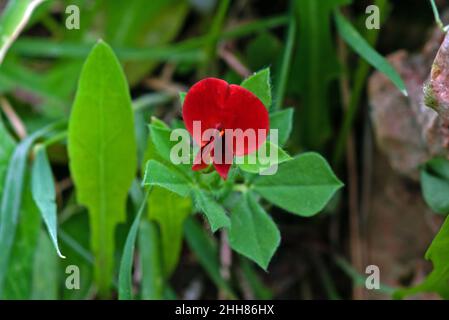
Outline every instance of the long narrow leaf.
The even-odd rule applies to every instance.
[[[142,277],[141,288],[141,300],[160,300],[167,296],[167,293],[170,293],[169,287],[164,284],[164,271],[162,263],[163,257],[162,250],[161,237],[156,222],[144,220],[140,225],[139,236],[139,248]]]
[[[0,298],[2,295],[6,272],[17,225],[22,197],[22,193],[24,185],[24,179],[26,167],[26,162],[29,150],[35,140],[47,134],[61,126],[64,122],[57,122],[37,131],[22,141],[16,148],[9,165],[7,173],[5,185],[2,196],[0,210]]]
[[[10,300],[17,300],[30,299],[32,295],[33,269],[33,263],[36,259],[36,255],[41,227],[41,220],[39,212],[32,198],[30,186],[30,177],[27,173],[25,176],[24,187],[20,209],[19,218],[15,233],[10,255],[4,283],[3,292],[1,299]]]
[[[57,300],[58,298],[59,281],[58,276],[59,260],[54,253],[52,246],[53,246],[52,240],[42,231],[40,234],[39,242],[36,251],[33,268],[32,295],[32,300]]]
[[[140,220],[143,212],[146,207],[147,200],[150,189],[149,189],[146,194],[143,200],[140,208],[136,216],[128,234],[125,245],[120,265],[119,276],[119,300],[130,300],[133,298],[132,293],[132,269],[134,253],[136,239],[139,227]]]
[[[57,253],[60,258],[65,258],[60,251],[57,238],[57,219],[56,192],[52,173],[49,161],[47,156],[45,147],[39,145],[35,149],[35,158],[32,169],[32,181],[31,186],[33,198],[40,212],[49,234]]]
[[[0,64],[1,64],[8,50],[14,41],[26,25],[36,7],[46,0],[21,0],[19,1],[9,1],[9,2],[0,19]]]
[[[356,52],[375,68],[387,76],[403,94],[407,96],[407,90],[403,81],[400,76],[387,60],[371,47],[369,43],[364,39],[344,16],[339,11],[335,11],[335,18],[338,31],[341,36],[348,44]]]

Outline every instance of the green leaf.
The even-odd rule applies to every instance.
[[[171,191],[181,196],[181,197],[185,197],[189,195],[191,191],[191,187],[188,180],[180,173],[170,168],[155,160],[148,161],[143,182],[144,185],[159,186],[166,189]]]
[[[160,237],[156,223],[143,220],[140,226],[139,235],[139,248],[141,268],[142,272],[141,293],[141,300],[160,300],[164,298],[164,273],[161,261],[162,261],[161,242],[160,244],[161,237]]]
[[[243,199],[233,208],[231,216],[231,226],[229,230],[229,241],[230,245],[234,250],[256,262],[262,268],[266,271],[272,257],[280,243],[280,233],[276,225],[268,214],[258,203],[250,192],[243,194]]]
[[[137,150],[131,101],[126,81],[122,70],[113,52],[107,44],[100,41],[93,49],[86,61],[81,74],[75,101],[70,118],[68,137],[68,148],[70,163],[70,169],[77,192],[78,201],[88,208],[90,216],[91,238],[91,245],[95,258],[95,278],[101,296],[108,296],[113,277],[114,263],[113,255],[114,251],[114,233],[116,225],[121,222],[125,221],[125,205],[129,188],[136,173],[137,165]]]
[[[292,159],[286,152],[276,145],[270,142],[266,141],[257,151],[245,156],[241,157],[237,157],[235,161],[242,170],[253,173],[257,173],[261,174],[269,169],[271,170],[275,166],[288,160]]]
[[[335,19],[338,31],[341,36],[348,44],[356,52],[375,68],[387,76],[404,95],[407,96],[407,90],[405,84],[396,70],[392,67],[388,61],[372,48],[370,44],[364,39],[344,16],[337,10],[335,12]]]
[[[6,129],[0,116],[0,195],[3,194],[3,190],[5,181],[6,174],[10,159],[14,151],[16,144],[15,142]]]
[[[298,39],[290,74],[289,89],[301,97],[301,108],[296,115],[297,123],[295,137],[299,138],[304,147],[310,149],[319,149],[330,137],[332,132],[329,97],[329,88],[331,81],[335,79],[340,71],[339,63],[335,51],[335,45],[331,31],[331,13],[336,7],[350,3],[350,0],[293,0],[293,8],[297,25],[296,39]]]
[[[184,139],[180,138],[176,141],[171,141],[170,137],[173,131],[168,128],[162,126],[163,121],[157,120],[153,120],[151,125],[149,125],[150,131],[150,137],[158,153],[164,161],[163,163],[172,167],[176,168],[177,171],[181,171],[187,174],[191,174],[191,161],[189,161],[191,157],[190,150],[190,139]],[[182,156],[187,158],[185,159],[188,164],[181,163],[178,165],[173,165],[171,158],[171,151],[178,147],[190,151]]]
[[[7,59],[2,65],[1,77],[6,79],[13,88],[19,88],[38,97],[44,101],[43,110],[44,113],[48,113],[47,106],[51,110],[53,110],[53,120],[63,116],[65,119],[66,113],[60,111],[67,111],[69,106],[68,102],[60,97],[60,93],[58,89],[63,86],[62,81],[67,80],[71,81],[73,73],[66,70],[65,77],[57,82],[57,87],[53,84],[54,80],[49,78],[49,73],[33,71],[28,67],[21,64],[19,59]],[[60,114],[56,118],[55,116],[56,112]],[[72,91],[70,91],[70,96],[71,98]],[[43,124],[41,122],[40,128]]]
[[[163,121],[154,116],[152,116],[151,119],[151,126],[156,128],[159,129],[165,129],[170,131],[170,129],[168,125]]]
[[[26,164],[29,150],[35,140],[53,131],[61,126],[64,122],[57,122],[49,125],[35,132],[26,138],[17,146],[11,159],[8,168],[5,182],[5,186],[3,190],[0,209],[0,296],[2,298],[7,266],[8,265],[12,246],[16,231],[17,224],[19,219],[19,214],[22,198],[22,194],[24,187],[24,180],[26,168]]]
[[[271,106],[272,102],[271,90],[270,69],[266,68],[256,73],[244,80],[240,85],[250,91],[259,98],[268,110]]]
[[[190,197],[182,197],[166,189],[154,186],[148,200],[148,217],[156,221],[159,225],[161,233],[161,247],[158,251],[162,250],[163,260],[163,269],[165,276],[169,276],[175,268],[178,262],[182,243],[183,225],[184,221],[191,211],[192,204]],[[147,148],[144,157],[144,162],[153,159],[161,162],[173,170],[175,170],[173,163],[163,160],[157,151],[152,139],[148,139]],[[152,120],[153,125],[155,125],[154,118]],[[153,281],[148,280],[150,284]]]
[[[335,175],[326,160],[318,154],[314,153],[305,153],[295,158],[280,165],[276,174],[268,176],[261,176],[254,182],[254,190],[266,199],[277,206],[298,215],[307,217],[312,216],[322,210],[332,197],[336,191],[340,189],[343,185]]]
[[[183,225],[186,218],[188,217],[192,210],[192,203],[190,197],[182,197],[165,189],[155,186],[149,198],[148,215],[149,219],[156,221],[159,225],[161,232],[164,273],[167,277],[171,275],[178,263],[179,257],[181,250],[183,231]]]
[[[248,67],[252,70],[258,70],[270,66],[273,68],[276,67],[276,63],[282,52],[283,48],[281,41],[274,35],[269,32],[261,32],[252,39],[248,44],[245,51],[245,55],[247,62]]]
[[[275,112],[270,115],[270,129],[278,129],[278,137],[279,145],[282,146],[286,143],[290,135],[292,130],[293,122],[294,108],[288,108],[283,110]]]
[[[0,66],[9,48],[15,40],[26,25],[31,16],[32,12],[45,0],[21,0],[19,1],[8,1],[8,3],[4,9],[0,19]]]
[[[174,62],[195,63],[204,61],[204,52],[199,48],[203,42],[201,37],[193,42],[189,42],[170,45],[162,45],[155,47],[113,47],[120,60],[127,61],[135,63],[140,62]],[[29,57],[42,58],[58,58],[85,59],[89,53],[93,44],[89,42],[78,43],[80,42],[61,41],[55,42],[49,38],[35,37],[20,37],[11,48],[11,51],[17,54]]]
[[[57,300],[58,298],[59,281],[58,277],[59,273],[58,274],[59,261],[54,252],[54,245],[53,240],[51,240],[43,230],[40,234],[39,241],[35,255],[33,270],[32,293],[32,300]]]
[[[92,255],[89,251],[90,234],[89,225],[89,218],[87,210],[83,209],[77,214],[73,215],[61,223],[59,230],[59,236],[61,241],[60,245],[62,250],[66,255],[66,259],[60,261],[62,267],[60,279],[67,279],[68,274],[66,273],[67,267],[75,265],[79,267],[80,281],[80,290],[74,290],[70,289],[62,285],[62,298],[65,300],[84,300],[90,298],[93,287],[94,266],[94,259]]]
[[[449,214],[449,161],[443,158],[434,158],[427,162],[425,166],[421,170],[421,185],[424,198],[427,204],[434,212],[442,214]]]
[[[220,265],[218,257],[218,249],[216,244],[212,238],[208,236],[208,235],[198,222],[192,216],[187,219],[185,225],[184,225],[186,240],[191,250],[198,259],[200,263],[206,271],[206,272],[217,287],[226,292],[231,298],[235,296],[229,284],[222,276],[220,272]]]
[[[129,0],[125,2],[119,1],[109,1],[105,2],[105,32],[106,40],[114,46],[119,46],[152,48],[156,46],[162,46],[167,44],[176,37],[183,25],[189,9],[187,1],[171,0]],[[131,84],[135,84],[143,77],[151,72],[157,65],[154,61],[146,60],[146,61],[130,63],[125,64],[125,71]]]
[[[119,275],[119,288],[118,288],[120,300],[133,300],[132,287],[132,269],[134,257],[134,252],[137,235],[139,229],[139,225],[141,217],[146,207],[146,205],[149,192],[148,190],[146,195],[143,199],[141,206],[138,211],[132,224],[127,237],[126,240],[120,264]]]
[[[222,206],[215,201],[212,195],[202,190],[195,190],[195,199],[198,205],[201,210],[206,216],[211,227],[212,232],[216,232],[218,229],[230,226],[230,220]]]
[[[32,169],[32,181],[31,185],[33,198],[40,212],[54,246],[59,257],[65,258],[60,251],[57,238],[57,218],[56,195],[55,187],[50,165],[46,152],[45,146],[37,146],[35,149],[35,158]]]
[[[181,105],[182,107],[184,104],[185,98],[187,94],[187,92],[179,92],[179,97]]]
[[[38,210],[35,205],[31,195],[31,191],[29,187],[30,178],[26,175],[24,183],[24,187],[20,211],[20,215],[14,240],[12,247],[8,266],[6,272],[6,276],[2,299],[21,299],[19,300],[30,299],[32,296],[33,268],[33,262],[36,258],[36,250],[38,243],[39,236],[41,228],[41,222]]]
[[[401,299],[407,296],[414,295],[423,292],[434,292],[439,294],[444,299],[449,299],[449,217],[447,217],[443,225],[431,244],[425,255],[426,260],[432,261],[433,265],[433,270],[422,283],[412,288],[401,289],[394,293],[394,298]]]

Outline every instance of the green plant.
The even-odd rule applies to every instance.
[[[243,164],[233,165],[227,180],[222,180],[216,172],[202,173],[192,172],[188,165],[175,165],[170,162],[170,151],[176,142],[170,141],[171,127],[154,118],[150,126],[150,137],[149,146],[152,150],[147,166],[143,183],[148,186],[166,189],[184,198],[191,198],[197,209],[205,215],[213,232],[222,229],[227,231],[231,248],[254,261],[265,270],[280,242],[280,232],[261,204],[266,200],[268,204],[273,204],[300,216],[312,216],[321,211],[333,195],[342,185],[323,158],[316,153],[307,153],[291,158],[278,146],[273,147],[272,152],[278,152],[279,168],[275,175],[257,176],[259,172],[267,169],[265,161],[257,161],[253,164],[249,164],[248,156]],[[271,103],[271,90],[269,70],[265,69],[255,74],[242,82],[242,86],[250,90],[263,101],[269,110]],[[292,112],[286,110],[271,113],[271,125],[281,130],[281,141],[285,142],[291,129]],[[185,95],[181,94],[182,102]]]
[[[175,196],[177,205],[185,203],[185,208],[190,211],[189,199],[206,215],[213,232],[223,228],[228,231],[230,246],[266,269],[280,241],[279,231],[260,202],[263,199],[300,216],[311,216],[321,211],[332,196],[342,185],[323,158],[313,152],[293,157],[285,157],[286,153],[276,146],[275,151],[281,153],[278,173],[272,176],[259,176],[253,173],[265,168],[258,162],[252,165],[244,164],[233,167],[228,180],[219,179],[216,172],[205,174],[195,173],[187,166],[170,163],[170,151],[174,144],[170,139],[171,128],[160,120],[154,119],[150,125],[150,137],[146,158],[148,162],[143,183],[158,189],[143,197],[143,202],[149,196],[149,208],[157,205],[156,199]],[[136,152],[130,102],[124,78],[110,48],[102,41],[94,47],[83,69],[75,103],[69,123],[68,145],[71,170],[77,190],[77,199],[88,207],[92,234],[91,242],[95,259],[97,283],[102,294],[106,294],[112,282],[112,270],[113,235],[117,222],[123,221],[124,215],[118,211],[123,208],[128,190],[136,173]],[[187,216],[176,207],[176,215],[169,219],[160,214],[150,213],[150,217],[159,223],[162,239],[162,253],[180,252],[172,247],[182,239],[175,235],[181,232],[180,225]],[[133,245],[136,240],[139,222],[144,210],[142,206],[130,230],[121,263],[119,287],[120,297],[131,298],[129,281]],[[257,73],[242,83],[270,107],[271,101],[271,91],[269,69]],[[283,142],[288,137],[292,112],[288,111],[271,115],[277,119],[271,123],[281,129]],[[178,258],[162,254],[165,277],[171,273]]]

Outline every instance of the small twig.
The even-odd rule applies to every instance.
[[[134,258],[134,272],[133,276],[134,290],[138,291],[137,290],[137,285],[141,283],[142,279],[142,272],[141,268],[140,257],[139,252],[136,252]]]
[[[346,146],[346,153],[348,176],[349,184],[348,182],[349,196],[348,202],[349,210],[349,217],[351,261],[357,271],[361,271],[363,267],[363,255],[361,247],[359,214],[358,197],[358,185],[357,164],[354,137],[352,131],[348,136],[348,140]],[[349,81],[347,75],[343,74],[340,79],[340,88],[343,107],[346,113],[350,102],[350,90]],[[338,52],[340,57],[340,61],[346,66],[347,54],[346,46],[340,37],[338,40]],[[354,299],[359,300],[364,298],[364,293],[363,288],[357,287],[353,287],[353,295]]]
[[[186,300],[196,300],[200,299],[203,291],[203,285],[200,279],[195,277],[187,287],[183,295],[183,299]]]
[[[72,187],[73,185],[72,179],[69,177],[67,177],[57,182],[55,187],[56,191],[57,194],[61,194],[65,191]]]
[[[369,209],[371,205],[372,188],[373,166],[373,139],[372,135],[369,111],[367,109],[365,112],[365,119],[363,136],[362,165],[362,180],[361,193],[360,208],[361,230],[361,234],[367,234],[367,221],[369,214]],[[366,242],[364,242],[364,246],[366,246]],[[367,254],[364,256],[367,257]]]
[[[251,75],[251,71],[239,61],[239,60],[231,51],[227,49],[225,45],[220,45],[219,47],[218,54],[226,63],[228,66],[238,74],[244,78],[246,78]]]
[[[2,109],[12,126],[15,132],[20,139],[24,139],[27,135],[27,132],[25,126],[19,117],[15,112],[8,100],[4,97],[0,97],[0,105]]]
[[[164,65],[164,66],[161,73],[161,79],[166,82],[170,82],[172,80],[174,73],[176,70],[176,65],[172,63],[168,63]]]
[[[55,190],[57,202],[59,207],[61,207],[63,203],[63,199],[62,194],[65,190],[69,189],[73,185],[72,181],[70,177],[68,177],[58,182],[56,182],[55,186]]]
[[[183,92],[187,91],[187,87],[183,85],[171,82],[164,81],[163,79],[159,78],[150,78],[144,80],[144,84],[151,89],[157,91],[162,91],[171,95],[172,96],[178,96],[179,92]]]

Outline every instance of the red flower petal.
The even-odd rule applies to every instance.
[[[218,164],[214,163],[214,166],[216,170],[223,179],[226,180],[230,169],[232,165],[233,164]]]
[[[185,98],[183,109],[183,118],[186,128],[193,137],[198,145],[202,146],[210,141],[202,141],[201,137],[206,129],[217,129],[216,126],[225,119],[222,110],[224,107],[229,86],[225,81],[213,78],[207,78],[196,83],[188,92]],[[201,136],[199,137],[194,136],[193,127],[194,121],[201,121]]]
[[[183,108],[183,118],[187,129],[199,145],[204,145],[210,141],[203,141],[202,138],[194,136],[193,127],[194,121],[201,121],[201,137],[207,129],[218,129],[222,130],[231,129],[240,129],[244,131],[248,129],[255,129],[256,137],[259,129],[266,130],[265,138],[257,139],[253,145],[236,146],[236,139],[234,139],[233,153],[238,156],[244,155],[255,151],[264,142],[269,129],[269,116],[267,111],[262,102],[253,94],[241,86],[231,85],[222,80],[213,78],[207,78],[196,83],[189,91],[186,96]]]
[[[194,164],[192,167],[192,170],[197,171],[203,170],[204,169],[208,167],[212,162],[212,157],[213,143],[210,143],[205,146],[200,148],[200,149],[195,157]]]

